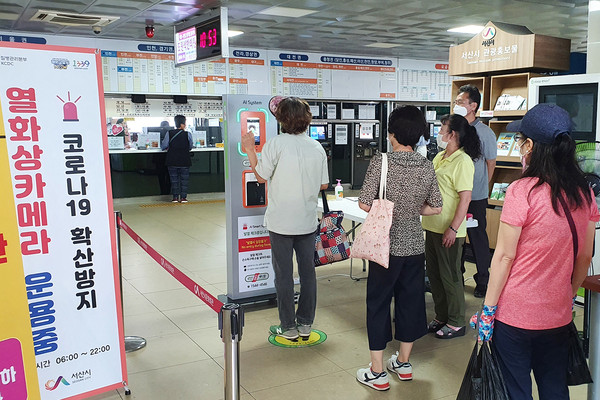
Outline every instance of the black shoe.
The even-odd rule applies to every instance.
[[[487,285],[485,285],[477,284],[474,291],[474,297],[479,298],[484,298],[486,294],[487,290]]]

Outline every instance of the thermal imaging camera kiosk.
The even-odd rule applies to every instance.
[[[275,295],[274,278],[272,267],[269,233],[264,224],[264,214],[268,206],[268,183],[259,183],[250,165],[248,157],[241,144],[242,136],[250,131],[254,136],[255,150],[260,161],[263,147],[268,140],[277,135],[277,121],[269,110],[270,96],[240,95],[223,95],[224,116],[225,176],[227,248],[227,294],[222,298],[227,301],[234,300],[239,303],[253,302],[273,299]]]

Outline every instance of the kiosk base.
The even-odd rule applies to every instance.
[[[272,302],[276,304],[276,299],[277,297],[275,293],[271,294],[237,299],[232,299],[225,294],[217,295],[218,300],[225,304],[230,303],[235,303],[241,305],[252,305],[257,304],[268,303]]]

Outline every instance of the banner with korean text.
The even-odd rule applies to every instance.
[[[0,228],[0,301],[0,399],[79,399],[122,386],[126,378],[125,357],[114,222],[110,187],[100,55],[96,50],[88,49],[0,42],[0,194],[3,216]],[[15,299],[9,303],[4,302],[4,296]]]

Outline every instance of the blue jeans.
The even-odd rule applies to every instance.
[[[517,400],[532,399],[532,392],[531,369],[533,371],[538,389],[540,400],[569,400],[569,393],[567,382],[567,373],[568,351],[567,341],[568,335],[568,326],[543,330],[531,330],[514,327],[496,320],[491,345],[497,356],[510,398]]]
[[[179,197],[182,199],[187,197],[188,186],[189,178],[189,167],[177,167],[169,166],[168,169],[171,181],[171,190],[173,197]]]
[[[284,235],[269,231],[273,267],[275,274],[275,284],[280,322],[281,328],[285,330],[297,327],[296,323],[304,325],[312,325],[314,319],[316,306],[316,277],[314,261],[315,245],[315,233],[300,235]],[[294,296],[293,263],[292,256],[295,249],[301,288],[297,312],[295,311]]]

